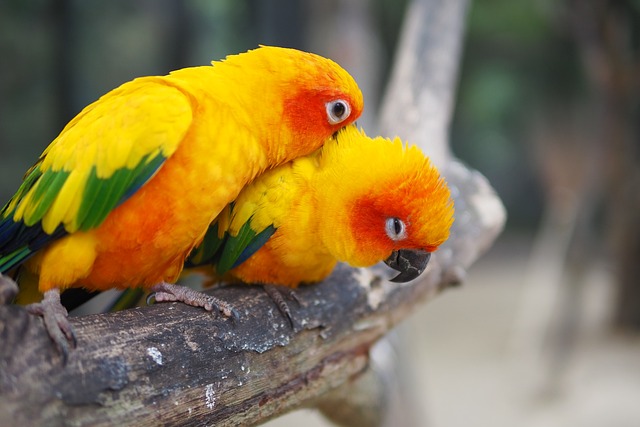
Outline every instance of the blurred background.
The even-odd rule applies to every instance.
[[[540,0],[536,1],[478,0],[470,2],[456,105],[451,128],[451,148],[454,155],[486,176],[503,200],[509,214],[506,229],[492,249],[470,269],[464,286],[447,291],[418,311],[400,330],[399,358],[410,361],[404,375],[414,402],[416,425],[448,426],[640,426],[640,67],[640,2],[636,0]],[[364,91],[366,108],[359,125],[375,135],[378,107],[391,68],[406,7],[406,0],[109,0],[1,0],[0,13],[0,201],[7,201],[17,188],[25,171],[71,118],[103,93],[136,76],[165,73],[180,67],[204,64],[264,43],[294,47],[329,56],[350,70]],[[272,422],[268,425],[328,425],[313,411],[301,411]]]

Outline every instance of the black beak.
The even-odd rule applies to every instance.
[[[388,266],[400,272],[396,277],[389,280],[398,283],[402,283],[410,281],[418,277],[426,268],[431,255],[431,253],[420,250],[412,250],[400,249],[402,250],[393,251],[390,257],[384,261]]]

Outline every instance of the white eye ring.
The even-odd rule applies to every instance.
[[[386,220],[385,225],[385,231],[389,238],[394,241],[398,241],[403,240],[407,238],[406,227],[403,221],[395,217],[391,217]]]
[[[329,123],[333,125],[338,124],[346,120],[350,116],[351,110],[349,103],[346,101],[341,99],[337,99],[326,103],[326,110]]]

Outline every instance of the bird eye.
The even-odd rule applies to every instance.
[[[407,237],[405,225],[403,221],[397,218],[393,217],[386,220],[385,227],[385,231],[389,238],[395,241],[399,241],[404,239]]]
[[[329,123],[333,125],[341,123],[349,117],[351,112],[349,103],[347,101],[340,99],[332,101],[326,103],[326,110]]]

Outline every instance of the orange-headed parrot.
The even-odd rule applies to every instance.
[[[203,239],[210,223],[237,197],[242,188],[265,170],[312,152],[338,130],[355,121],[363,109],[363,97],[354,79],[336,63],[320,56],[286,48],[262,47],[204,66],[181,69],[167,75],[137,78],[116,88],[82,110],[60,133],[25,176],[23,184],[0,212],[0,274],[12,274],[20,284],[22,277],[34,279],[44,296],[42,302],[28,305],[30,312],[42,315],[50,335],[65,357],[74,338],[64,307],[60,303],[60,291],[75,286],[97,291],[112,288],[143,287],[210,310],[217,308],[229,316],[231,309],[223,302],[174,283],[180,274],[186,257]]]

